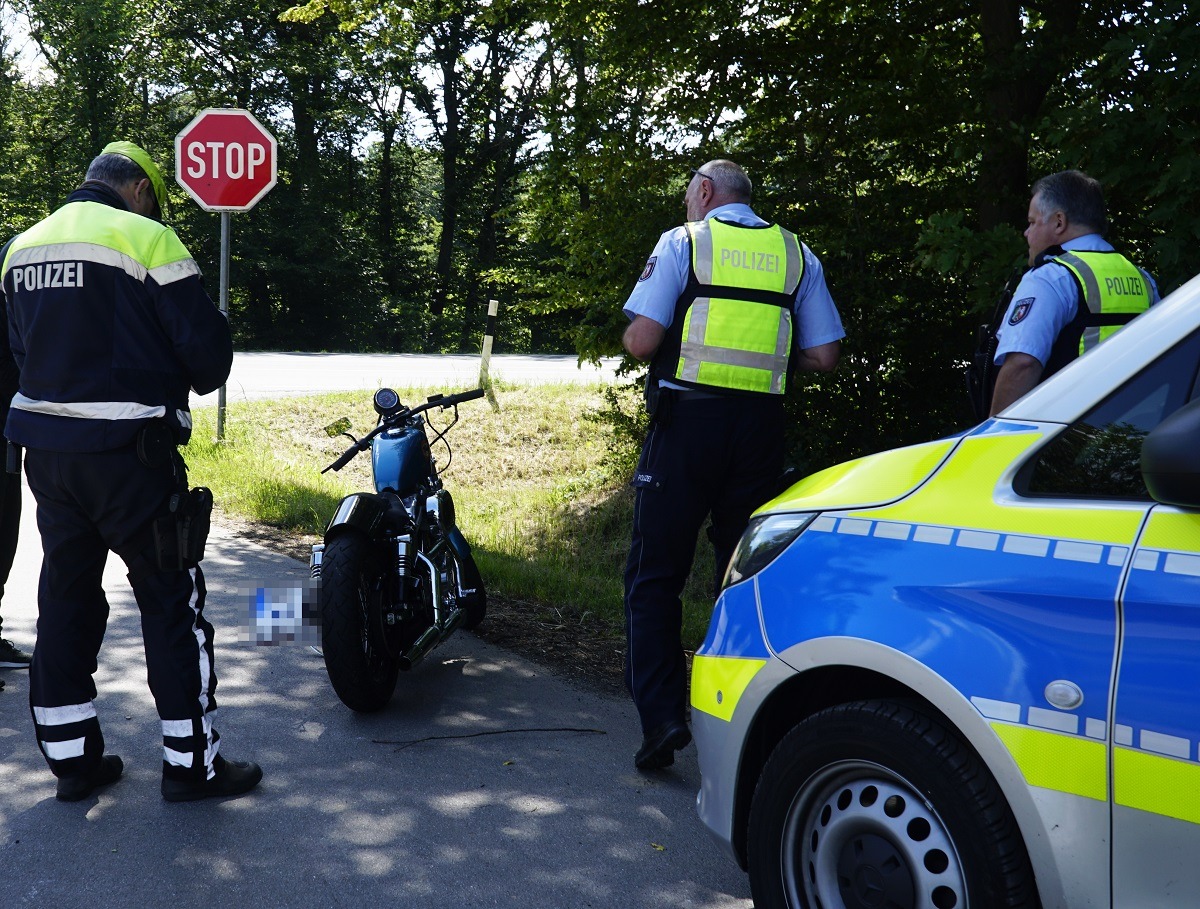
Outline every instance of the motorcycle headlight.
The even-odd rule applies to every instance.
[[[816,513],[784,513],[760,516],[752,519],[734,551],[723,582],[723,588],[747,579],[767,566],[785,549],[791,544],[816,517]]]

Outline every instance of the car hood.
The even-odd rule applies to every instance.
[[[839,464],[806,477],[760,508],[755,514],[802,511],[816,511],[880,505],[898,500],[920,486],[939,468],[961,440],[961,435],[883,452]]]

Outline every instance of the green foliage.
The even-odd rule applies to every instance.
[[[644,382],[605,387],[601,390],[604,405],[588,416],[607,428],[606,452],[601,463],[614,475],[620,477],[632,476],[639,458],[641,445],[650,424],[642,401]]]
[[[104,143],[120,137],[140,142],[171,173],[174,135],[202,108],[233,106],[251,111],[279,137],[279,184],[253,211],[233,216],[230,309],[239,347],[327,350],[478,351],[489,299],[501,301],[495,351],[573,351],[586,360],[621,352],[622,306],[659,234],[682,221],[686,168],[719,155],[738,159],[756,180],[755,210],[795,230],[819,257],[848,334],[835,374],[799,377],[788,395],[790,460],[803,470],[962,429],[969,420],[961,367],[1010,270],[1026,258],[1022,233],[1030,183],[1051,170],[1081,166],[1105,183],[1114,241],[1155,272],[1165,293],[1193,275],[1199,234],[1200,26],[1193,0],[954,4],[944,0],[845,3],[724,0],[557,0],[382,0],[168,0],[135,8],[125,0],[15,0],[7,7],[27,15],[41,69],[18,70],[10,19],[0,55],[0,242],[60,206]],[[472,518],[494,528],[480,559],[509,591],[546,591],[542,574],[594,563],[593,576],[550,583],[609,606],[618,599],[629,496],[621,481],[633,469],[645,424],[636,384],[645,368],[627,359],[621,385],[605,392],[571,427],[582,466],[544,475],[502,500],[478,499]],[[311,475],[312,451],[280,465],[278,432],[256,437],[236,418],[228,446],[191,445],[198,471],[226,491],[228,507],[285,526],[314,531],[346,486]],[[197,207],[171,180],[168,217],[218,293],[220,218]],[[692,581],[689,635],[707,619],[701,581]],[[507,440],[486,450],[528,452],[532,439]],[[516,513],[527,515],[513,541],[502,536]]]
[[[621,352],[622,306],[658,234],[682,221],[686,167],[719,155],[737,158],[755,179],[757,211],[795,230],[818,255],[847,329],[842,365],[833,376],[803,377],[789,396],[795,462],[809,467],[962,428],[968,418],[960,368],[1009,271],[1026,257],[1021,234],[1030,183],[1048,171],[1081,166],[1106,184],[1114,241],[1155,272],[1165,292],[1191,277],[1200,230],[1198,24],[1194,0],[955,4],[942,0],[890,3],[646,0],[531,2],[524,0],[383,0],[171,0],[135,9],[125,0],[13,0],[29,21],[42,68],[37,74],[14,67],[11,27],[0,60],[0,217],[7,235],[25,228],[60,204],[104,142],[134,138],[170,170],[174,135],[203,107],[238,106],[252,111],[279,137],[280,183],[253,211],[233,217],[230,311],[240,347],[428,351],[478,351],[489,298],[501,301],[496,351],[574,351],[587,360]],[[217,291],[220,222],[173,187],[169,217]],[[625,460],[639,433],[615,402],[605,419]],[[629,361],[625,375],[635,381],[643,368]]]
[[[1197,272],[1193,251],[1200,235],[1200,170],[1195,151],[1200,138],[1200,29],[1195,2],[1169,0],[1133,7],[1123,14],[1078,79],[1065,80],[1056,88],[1055,105],[1045,120],[1046,145],[1061,150],[1054,164],[1083,167],[1105,185],[1113,239],[1155,273],[1163,293],[1180,286]]]

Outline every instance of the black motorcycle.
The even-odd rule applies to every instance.
[[[446,433],[458,422],[458,404],[485,396],[482,389],[447,395],[434,395],[418,407],[405,407],[394,390],[383,387],[373,396],[379,424],[360,441],[336,424],[330,431],[350,437],[355,443],[323,471],[340,470],[361,452],[370,449],[375,493],[353,493],[342,500],[326,529],[323,542],[313,546],[309,572],[318,584],[324,661],[336,694],[349,708],[361,712],[378,711],[391,700],[400,670],[409,670],[458,627],[473,628],[485,618],[486,594],[469,545],[456,525],[453,500],[443,484],[430,446],[442,442],[450,454]],[[453,419],[443,428],[430,427],[422,414],[435,408],[453,408]]]

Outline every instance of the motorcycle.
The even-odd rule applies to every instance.
[[[486,614],[486,594],[469,545],[456,524],[453,498],[443,485],[431,446],[443,442],[450,459],[452,453],[445,435],[458,421],[458,404],[485,396],[482,389],[447,395],[432,395],[424,404],[407,408],[393,389],[381,388],[372,398],[379,424],[361,440],[348,433],[348,420],[329,428],[330,434],[347,436],[355,443],[323,471],[339,471],[361,452],[370,450],[375,493],[359,492],[344,497],[328,524],[321,543],[313,545],[309,572],[319,591],[323,657],[333,688],[342,702],[357,713],[381,710],[392,698],[400,671],[410,670],[458,628],[474,629]],[[443,428],[431,427],[422,414],[435,408],[453,408],[453,420]]]

